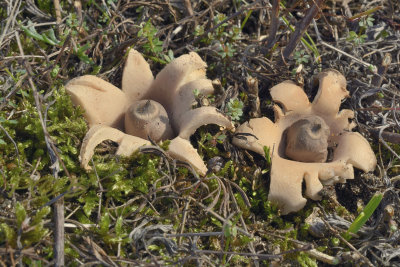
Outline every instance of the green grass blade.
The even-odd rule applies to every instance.
[[[351,239],[351,235],[350,233],[356,234],[359,230],[366,222],[371,216],[380,203],[383,197],[383,193],[376,193],[371,199],[360,214],[357,217],[350,226],[346,233],[345,232],[344,237],[347,241]]]
[[[241,29],[242,31],[249,18],[252,13],[252,10],[249,10],[246,15],[246,16],[241,25]]]

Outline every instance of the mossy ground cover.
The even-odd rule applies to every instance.
[[[129,1],[117,0],[95,1],[71,1],[55,0],[15,1],[0,2],[1,31],[0,36],[0,265],[5,266],[19,265],[36,266],[54,265],[56,258],[64,257],[65,265],[148,266],[158,265],[241,266],[313,266],[337,263],[343,265],[393,266],[400,263],[398,255],[399,156],[398,91],[400,84],[398,55],[400,20],[397,1],[255,1],[228,0],[220,1]],[[197,94],[199,105],[205,102],[218,107],[238,125],[258,114],[273,119],[272,103],[267,89],[288,78],[304,85],[310,98],[316,94],[313,76],[325,68],[335,68],[345,75],[351,95],[341,106],[356,111],[357,129],[370,141],[379,162],[375,173],[366,174],[356,171],[356,179],[345,184],[324,187],[322,202],[309,201],[302,211],[282,217],[278,209],[268,201],[269,173],[270,162],[259,155],[239,149],[231,144],[233,134],[213,126],[201,127],[190,139],[208,164],[210,171],[205,177],[199,177],[191,167],[175,161],[167,156],[168,141],[126,158],[115,157],[116,143],[105,142],[98,146],[91,164],[94,170],[87,172],[80,167],[79,152],[82,140],[88,128],[81,109],[73,106],[64,88],[66,82],[75,77],[88,74],[96,75],[120,87],[123,65],[129,48],[134,48],[144,55],[155,74],[174,58],[190,51],[196,51],[208,65],[208,77],[215,80],[217,95],[206,98]],[[375,212],[351,239],[341,237],[375,193],[383,193],[383,198]],[[55,239],[54,206],[59,203],[64,211],[64,252],[56,254],[54,249]],[[296,28],[316,2],[322,5],[297,43],[290,49]],[[249,82],[249,76],[258,83],[257,93]]]

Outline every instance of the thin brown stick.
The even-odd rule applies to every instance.
[[[64,257],[64,205],[64,200],[62,196],[54,205],[54,225],[55,229],[54,232],[55,236],[54,253],[54,266],[65,266]],[[62,161],[55,147],[53,142],[51,142],[50,136],[46,128],[46,125],[44,121],[40,102],[38,93],[32,79],[33,72],[31,67],[27,61],[24,61],[26,69],[29,75],[28,80],[34,96],[35,103],[37,110],[39,118],[45,137],[46,144],[49,150],[51,149],[53,153],[55,153],[58,159],[62,164],[67,175],[70,176],[68,171]],[[18,32],[15,32],[17,43],[21,55],[24,56],[24,53]],[[57,177],[58,171],[53,170],[53,174]],[[56,162],[52,162],[54,166]],[[51,159],[53,161],[52,156]]]
[[[270,50],[273,46],[275,42],[277,30],[279,26],[279,10],[280,0],[273,0],[272,8],[271,13],[271,21],[269,29],[269,33],[268,38],[265,43],[266,43],[265,48],[266,51]]]
[[[229,191],[229,195],[230,193],[234,205],[236,210],[239,211],[240,211],[240,209],[235,197],[235,196],[232,190],[231,184],[228,181],[227,186]],[[242,214],[240,214],[240,221],[244,230],[248,232],[248,230]],[[253,241],[250,241],[248,245],[251,252],[251,253],[256,254]],[[260,264],[256,257],[252,257],[254,261],[254,266],[258,267]],[[233,181],[232,184],[234,184]]]
[[[56,19],[58,31],[61,36],[62,32],[62,31],[60,27],[62,19],[61,16],[61,9],[59,0],[53,0],[54,7],[55,9]]]
[[[352,1],[350,0],[343,0],[342,3],[342,5],[344,9],[344,14],[348,17],[352,17],[352,12],[348,4]]]
[[[186,11],[188,15],[189,16],[193,16],[194,13],[193,12],[192,6],[190,0],[184,0],[184,4],[186,9]]]
[[[51,16],[44,12],[36,6],[35,1],[33,0],[25,0],[25,7],[26,11],[27,11],[37,17],[42,19],[49,20],[54,20]]]
[[[248,96],[251,108],[250,112],[249,112],[251,117],[253,118],[257,118],[261,116],[260,104],[258,83],[258,79],[250,76],[246,77],[246,82],[248,90]]]
[[[74,6],[77,16],[77,17],[79,24],[81,24],[83,16],[82,18],[82,4],[80,0],[75,0],[74,2]]]
[[[373,76],[371,84],[376,87],[380,87],[382,83],[384,75],[385,75],[390,64],[392,60],[391,54],[390,53],[386,53],[384,56],[384,58],[382,60],[381,65],[378,66],[377,73]]]
[[[308,9],[304,17],[297,25],[295,31],[292,35],[287,46],[285,48],[283,52],[283,58],[284,60],[288,60],[291,55],[292,54],[301,38],[304,34],[310,24],[312,20],[318,13],[320,9],[320,8],[324,2],[324,0],[315,0],[313,5]]]
[[[381,135],[384,140],[393,144],[400,144],[400,134],[396,133],[383,131]],[[379,134],[380,130],[378,129],[368,129],[368,130],[375,138],[379,139]]]
[[[64,266],[64,237],[65,239],[64,232],[64,199],[62,196],[54,205],[54,224],[55,222],[54,231],[55,238],[54,251],[54,266]]]
[[[222,255],[237,255],[247,257],[256,257],[261,260],[281,259],[283,255],[297,252],[307,250],[308,248],[307,246],[306,248],[302,248],[297,250],[294,250],[286,251],[282,253],[274,255],[273,254],[249,253],[239,252],[223,251],[203,250],[196,249],[194,252],[196,253],[203,254]]]
[[[15,18],[14,17],[15,12],[16,14],[17,6],[19,10],[20,1],[16,1],[10,13],[9,15],[8,13],[8,19],[2,33],[0,37],[0,48],[1,48],[4,38],[7,33],[11,23]]]
[[[343,51],[321,40],[320,39],[320,43],[325,46],[337,52],[350,58],[356,62],[362,65],[363,65],[368,68],[374,73],[378,72],[377,71],[377,67],[374,65],[366,62],[355,57],[350,54]]]
[[[187,216],[191,199],[188,199],[185,204],[183,212],[183,218],[180,231],[180,234],[183,234],[184,231],[187,218]],[[179,237],[178,240],[178,241],[179,246],[182,242],[182,237]]]
[[[226,219],[217,213],[210,209],[206,206],[202,204],[202,203],[191,197],[189,197],[192,201],[202,208],[207,212],[209,213],[218,219],[222,222],[226,223],[227,221]],[[252,237],[253,237],[253,235],[240,227],[237,227],[238,232],[239,232],[247,236]]]

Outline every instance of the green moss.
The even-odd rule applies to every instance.
[[[6,240],[9,246],[16,247],[16,233],[22,229],[20,241],[25,248],[42,242],[43,238],[48,235],[51,230],[43,223],[50,218],[50,207],[44,205],[53,198],[68,189],[70,182],[63,172],[60,173],[61,177],[56,179],[52,174],[42,126],[39,119],[38,113],[32,94],[26,91],[21,90],[6,107],[0,111],[0,118],[9,118],[1,122],[9,137],[4,131],[0,131],[0,138],[8,141],[0,143],[0,165],[7,167],[3,169],[5,180],[1,179],[0,183],[9,197],[13,196],[20,200],[15,207],[15,223],[8,221],[1,224],[0,235],[2,241]],[[77,148],[87,128],[81,111],[73,107],[69,97],[62,88],[54,90],[48,101],[53,104],[47,107],[42,106],[47,124],[47,129],[60,155],[70,170],[80,172]]]
[[[297,256],[297,260],[299,264],[303,267],[317,267],[318,265],[315,259],[309,257],[306,253],[302,252],[299,252]]]
[[[36,2],[38,3],[37,4],[39,8],[42,11],[46,13],[51,13],[52,10],[54,10],[53,1],[51,0],[40,0]]]
[[[14,212],[14,216],[16,220],[16,224],[12,224],[2,223],[0,226],[0,242],[7,242],[8,245],[16,249],[17,243],[17,232],[20,236],[19,240],[24,247],[28,247],[39,242],[49,233],[49,229],[44,227],[44,221],[48,216],[50,212],[48,206],[40,210],[33,216],[33,220],[31,220],[32,216],[32,210],[27,211],[25,207],[21,202],[17,202]]]
[[[0,224],[0,241],[3,242],[7,242],[9,246],[15,247],[16,243],[16,233],[14,229],[6,223],[5,222]]]
[[[250,211],[245,202],[241,194],[239,193],[235,193],[234,195],[238,205],[240,209],[243,214],[244,218],[246,218],[251,215]]]

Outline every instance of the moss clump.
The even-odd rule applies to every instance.
[[[48,238],[51,231],[49,223],[51,210],[47,203],[61,193],[68,191],[72,183],[63,170],[60,163],[59,178],[55,178],[51,172],[50,160],[48,156],[43,130],[31,92],[21,90],[0,113],[0,118],[8,118],[2,121],[2,126],[4,130],[0,132],[0,156],[1,173],[4,179],[0,179],[0,185],[6,195],[0,202],[3,207],[10,200],[16,201],[14,208],[7,211],[3,210],[7,215],[0,227],[0,242],[11,248],[26,247],[34,246]],[[86,124],[82,117],[82,112],[72,106],[70,99],[61,86],[58,90],[54,90],[48,99],[51,105],[42,107],[47,128],[51,140],[57,148],[60,156],[69,170],[81,172],[79,165],[77,148],[87,128]]]

